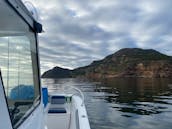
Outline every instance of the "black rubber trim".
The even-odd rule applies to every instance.
[[[40,69],[40,62],[39,58],[40,60],[39,55],[39,50],[38,46],[39,48],[38,43],[38,35],[39,34],[35,33],[34,32],[35,36],[36,42],[35,40],[36,44],[36,50],[37,54],[36,52],[37,64],[37,68],[38,72],[37,70],[38,74],[39,75],[37,75],[39,79],[38,82],[39,89],[40,99],[41,100],[42,100],[42,94],[40,93],[42,93],[41,89],[42,91],[41,86],[41,82]],[[40,101],[40,102],[41,102],[41,101]]]

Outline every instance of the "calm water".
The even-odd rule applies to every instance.
[[[95,82],[86,80],[76,79],[56,79],[58,80],[44,79],[43,81],[43,85],[48,85],[50,89],[56,90],[55,89],[60,86],[76,86],[80,88],[84,92],[85,96],[85,101],[87,109],[91,127],[93,129],[172,129],[172,79],[133,79],[113,79],[105,80],[101,82]]]

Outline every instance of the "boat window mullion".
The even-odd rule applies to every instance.
[[[35,37],[34,33],[31,34],[33,35],[29,37],[33,37],[29,40],[31,40],[30,51],[31,49],[31,53],[32,67],[33,77],[34,85],[37,87],[33,90],[35,91],[35,95],[40,95],[39,85],[39,81],[38,76],[39,75],[38,72],[38,68],[37,53],[37,49],[35,43],[36,45],[36,35]],[[35,100],[37,97],[39,96],[35,96]]]

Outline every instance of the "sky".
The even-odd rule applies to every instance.
[[[85,66],[89,64],[94,60],[99,60],[110,54],[115,52],[122,48],[135,48],[154,49],[159,51],[168,55],[172,55],[172,10],[171,6],[172,4],[172,0],[47,0],[30,0],[36,8],[39,15],[39,20],[42,24],[45,32],[39,35],[40,41],[39,39],[40,52],[41,68],[42,72],[50,69],[56,66],[73,69],[78,67]]]

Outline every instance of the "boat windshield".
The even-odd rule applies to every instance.
[[[13,128],[15,128],[25,119],[26,119],[33,110],[36,105],[39,104],[40,96],[39,86],[38,69],[38,63],[35,34],[33,33],[29,27],[16,13],[9,10],[1,9],[4,10],[0,12],[0,16],[4,15],[4,19],[3,17],[0,21],[0,53],[1,51],[0,58],[0,68],[1,70],[3,83],[7,99],[10,116],[12,122]],[[5,16],[5,15],[9,15],[12,17],[5,17]]]

